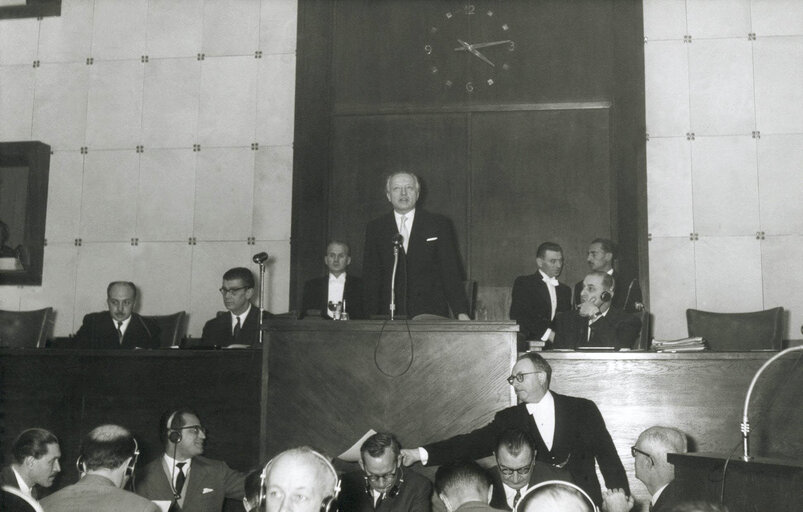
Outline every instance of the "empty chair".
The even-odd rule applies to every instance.
[[[168,348],[172,346],[179,346],[184,333],[186,313],[184,310],[173,314],[157,316],[142,316],[153,321],[160,327],[160,348]]]
[[[781,350],[782,340],[782,319],[783,307],[779,307],[762,311],[742,313],[719,313],[690,309],[686,310],[688,333],[690,337],[703,337],[708,343],[710,349],[716,351],[743,351],[767,349]]]
[[[41,348],[45,346],[46,336],[53,322],[53,309],[49,307],[43,309],[31,311],[8,311],[0,310],[0,347],[33,348]]]

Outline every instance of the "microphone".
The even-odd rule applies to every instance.
[[[404,237],[399,233],[395,233],[392,238],[392,242],[394,246],[399,247],[403,245]]]
[[[269,259],[269,256],[267,252],[261,252],[259,253],[254,255],[252,259],[254,263],[261,264],[262,264]]]

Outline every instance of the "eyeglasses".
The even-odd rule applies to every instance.
[[[391,471],[385,474],[377,475],[370,474],[366,472],[365,477],[367,481],[376,482],[382,480],[386,480],[394,477],[397,474],[398,466]]]
[[[537,371],[533,372],[524,372],[518,373],[514,375],[509,376],[506,380],[511,385],[513,385],[514,381],[514,380],[520,383],[524,381],[524,376],[532,374],[542,373],[544,372]]]
[[[194,431],[195,435],[200,435],[198,434],[202,433],[206,436],[209,432],[207,428],[201,425],[191,425],[187,426],[180,427],[169,429],[172,430],[183,430],[188,429]]]
[[[498,467],[501,473],[506,476],[510,476],[515,473],[522,476],[529,474],[532,468],[533,463],[532,459],[529,464],[525,466],[518,468],[510,468],[502,465],[497,462]]]
[[[244,287],[232,288],[227,288],[221,287],[218,291],[224,296],[231,294],[229,295],[234,295],[243,290],[249,288],[246,286],[242,286]]]
[[[637,453],[641,454],[651,459],[652,461],[652,456],[648,453],[644,451],[639,449],[635,446],[631,446],[631,455],[635,458]]]

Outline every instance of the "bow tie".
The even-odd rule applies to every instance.
[[[555,287],[559,286],[559,282],[556,278],[552,277],[544,277],[543,280],[546,283],[550,284]]]

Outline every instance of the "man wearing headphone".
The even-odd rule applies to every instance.
[[[580,294],[581,302],[574,310],[559,314],[556,319],[555,338],[552,348],[559,349],[575,349],[579,347],[612,347],[616,349],[631,348],[638,337],[641,326],[638,318],[633,314],[611,307],[615,284],[613,277],[606,272],[592,271],[583,279],[583,287]]]
[[[132,476],[139,453],[136,441],[131,433],[123,427],[109,424],[100,426],[94,429],[83,439],[77,464],[81,477],[77,483],[66,487],[42,500],[41,505],[46,512],[71,512],[78,511],[111,512],[125,511],[130,512],[158,512],[158,507],[153,503],[123,488]]]
[[[338,476],[329,459],[308,447],[302,446],[281,453],[268,462],[259,475],[259,484],[255,486],[257,480],[249,478],[247,484],[247,494],[243,501],[246,511],[271,512],[287,511],[292,512],[334,512],[338,511],[337,500],[340,489]]]
[[[240,500],[244,497],[244,474],[232,469],[224,462],[203,457],[207,435],[207,430],[202,424],[195,412],[185,407],[163,415],[160,421],[160,437],[164,444],[164,454],[146,465],[138,482],[136,492],[142,496],[151,500],[169,503],[169,511],[176,512],[183,510],[189,512],[221,512],[225,498]]]
[[[363,470],[345,474],[343,478],[343,490],[340,502],[340,512],[429,512],[431,508],[432,485],[428,479],[411,470],[406,471],[402,466],[400,442],[391,433],[377,433],[365,440],[360,449],[360,465]]]

